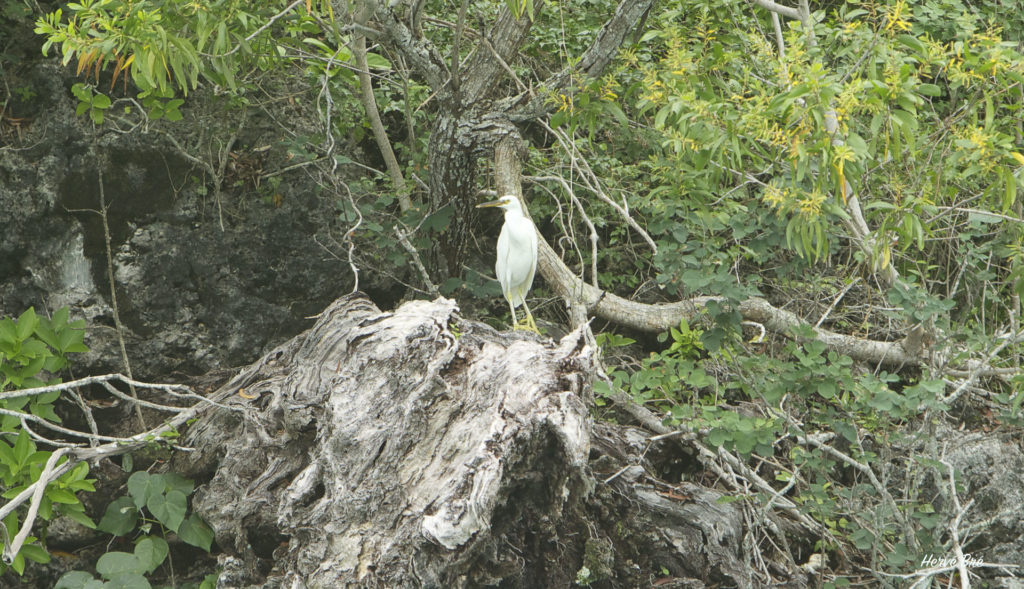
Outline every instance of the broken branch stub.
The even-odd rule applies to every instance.
[[[310,330],[282,345],[245,370],[219,392],[230,404],[248,407],[245,413],[216,410],[198,422],[187,437],[197,452],[180,458],[177,468],[189,474],[212,473],[212,478],[197,494],[195,509],[214,528],[220,548],[234,554],[230,585],[291,585],[296,580],[309,587],[428,585],[449,587],[478,586],[513,575],[525,565],[514,544],[540,522],[557,523],[565,506],[590,492],[586,469],[591,431],[587,409],[580,396],[589,385],[593,352],[578,330],[554,345],[519,332],[500,333],[482,324],[460,320],[453,300],[408,302],[393,312],[381,312],[363,297],[349,296],[332,303]]]

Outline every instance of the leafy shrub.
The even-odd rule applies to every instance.
[[[164,537],[168,531],[173,532],[184,542],[209,552],[213,539],[213,532],[197,514],[188,512],[187,498],[194,490],[193,482],[174,473],[152,474],[140,471],[132,474],[127,481],[128,495],[116,499],[109,504],[97,528],[116,536],[124,536],[136,530],[151,530],[154,524],[159,528],[160,535],[143,535],[136,539],[133,552],[111,551],[101,556],[96,563],[96,570],[105,581],[94,578],[92,574],[82,571],[69,571],[59,579],[55,589],[94,589],[121,587],[147,589],[151,587],[146,575],[154,572],[169,556],[169,546]],[[216,575],[211,575],[199,586],[203,589],[215,586]]]
[[[35,443],[21,425],[22,415],[26,414],[58,423],[62,420],[53,409],[61,391],[30,395],[17,395],[17,390],[59,383],[58,373],[69,365],[68,354],[89,351],[84,342],[84,320],[68,321],[70,311],[65,307],[55,312],[52,318],[39,317],[31,307],[16,318],[0,318],[0,391],[7,391],[0,400],[0,434],[15,438],[13,445],[0,438],[0,497],[13,499],[38,479],[52,452],[38,450]],[[77,491],[94,491],[93,480],[88,478],[89,468],[83,461],[46,486],[37,515],[45,522],[59,515],[64,515],[92,529],[96,526],[85,513],[83,505],[76,495]],[[49,555],[35,536],[30,536],[9,564],[0,563],[0,573],[9,566],[19,574],[24,572],[26,559],[41,563],[49,562]],[[7,515],[3,521],[6,544],[17,535],[26,507],[22,506]],[[61,458],[56,467],[66,462],[68,458]]]

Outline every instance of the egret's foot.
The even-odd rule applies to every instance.
[[[531,314],[529,314],[521,320],[515,323],[513,327],[514,330],[521,330],[530,331],[539,335],[541,335]]]

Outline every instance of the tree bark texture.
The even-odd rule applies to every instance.
[[[313,327],[246,368],[216,394],[222,402],[245,410],[213,409],[195,424],[184,440],[197,451],[177,456],[174,470],[207,481],[197,492],[193,507],[214,529],[224,568],[220,584],[229,587],[475,587],[498,584],[509,587],[569,587],[584,572],[599,588],[644,586],[665,571],[679,579],[754,587],[757,577],[742,561],[743,516],[736,504],[718,504],[719,493],[690,483],[657,487],[643,434],[632,428],[591,425],[588,406],[595,353],[581,329],[554,343],[523,332],[499,333],[485,325],[460,319],[452,300],[409,302],[393,312],[382,312],[357,294],[332,303]],[[602,475],[595,481],[589,464],[595,460]]]

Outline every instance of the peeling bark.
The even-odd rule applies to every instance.
[[[656,469],[643,458],[650,445],[635,428],[593,427],[587,411],[595,352],[580,329],[554,344],[521,332],[498,333],[485,325],[460,319],[453,301],[410,302],[391,313],[381,312],[360,296],[348,296],[325,309],[315,326],[245,369],[217,393],[218,400],[246,411],[210,410],[185,437],[196,452],[177,456],[174,470],[210,480],[198,490],[193,507],[212,527],[224,556],[221,583],[229,587],[474,587],[497,584],[510,587],[566,587],[584,572],[614,588],[649,584],[665,570],[679,579],[756,587],[758,574],[743,559],[744,519],[736,504],[719,504],[720,493],[688,483],[669,486],[644,473]],[[594,480],[591,462],[603,469],[630,470],[626,475]]]
[[[450,587],[475,585],[516,562],[514,553],[497,554],[489,530],[498,517],[529,511],[539,517],[557,518],[565,503],[587,492],[585,469],[589,448],[589,419],[580,395],[592,351],[575,332],[555,348],[527,339],[503,339],[483,326],[461,324],[452,301],[408,303],[394,313],[381,313],[365,300],[349,298],[329,307],[312,330],[282,346],[239,375],[224,392],[233,404],[252,405],[244,420],[221,413],[191,432],[190,442],[203,449],[202,460],[221,455],[214,475],[195,505],[217,532],[218,543],[250,562],[273,558],[277,570],[266,577],[287,584],[300,580],[312,587],[411,583]],[[486,561],[471,578],[457,562]],[[260,565],[254,563],[248,582],[258,583]],[[243,388],[252,401],[233,394]]]

